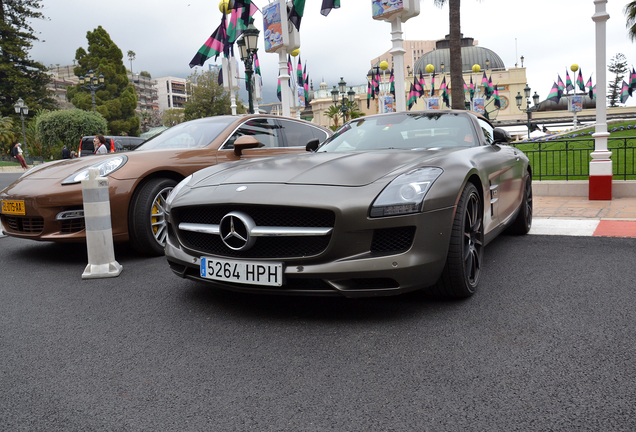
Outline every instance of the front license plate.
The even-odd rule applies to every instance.
[[[242,261],[221,259],[209,257],[201,257],[200,266],[201,277],[221,281],[270,286],[282,286],[283,272],[282,263],[270,262]]]
[[[3,214],[25,215],[25,208],[24,201],[11,201],[3,200],[1,208]]]

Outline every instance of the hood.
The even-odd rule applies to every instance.
[[[200,171],[196,176],[198,181],[193,187],[214,186],[224,184],[267,183],[306,184],[344,186],[361,186],[369,184],[387,175],[400,172],[425,163],[431,163],[441,155],[456,149],[438,151],[422,150],[393,150],[365,152],[337,153],[313,153],[294,156],[294,155],[248,161],[237,163],[223,164]]]

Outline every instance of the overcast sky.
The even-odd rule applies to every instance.
[[[32,24],[41,42],[36,42],[30,53],[32,58],[48,66],[72,64],[77,47],[87,48],[86,33],[101,25],[124,54],[124,64],[130,69],[126,54],[129,49],[137,54],[132,66],[134,72],[147,71],[155,78],[165,76],[187,77],[193,71],[187,65],[220,22],[219,0],[111,0],[107,1],[43,0],[43,12],[48,20],[37,20]],[[592,73],[596,84],[595,57],[595,24],[591,18],[595,11],[594,0],[461,0],[461,33],[479,41],[479,45],[497,52],[507,67],[513,67],[523,55],[529,86],[544,99],[559,73],[565,81],[565,69],[576,62],[581,68],[586,82]],[[370,61],[391,48],[391,23],[371,19],[371,0],[341,0],[342,8],[334,9],[326,18],[320,14],[321,0],[307,0],[301,27],[301,58],[316,89],[324,78],[330,89],[342,76],[349,85],[366,84],[366,74],[370,67]],[[443,38],[449,32],[448,7],[436,8],[431,0],[420,0],[421,14],[402,24],[404,40],[435,40]],[[635,45],[628,40],[623,9],[627,1],[609,0],[606,6],[610,18],[607,22],[607,64],[616,53],[624,53],[630,66],[636,63]],[[259,55],[265,86],[276,87],[278,71],[278,55],[264,52],[262,36],[262,15],[256,11],[255,24],[261,31]],[[267,4],[267,0],[253,0],[260,9]],[[636,94],[627,104],[636,105]],[[203,67],[215,62],[211,58]]]

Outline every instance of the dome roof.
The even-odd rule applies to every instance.
[[[486,60],[489,60],[488,70],[505,70],[505,66],[502,60],[496,53],[489,49],[478,46],[461,46],[462,66],[462,72],[471,72],[473,65],[479,64],[482,70],[486,70]],[[444,62],[444,73],[450,73],[450,48],[439,48],[425,54],[416,61],[414,67],[414,74],[427,73],[425,69],[428,64],[432,64],[435,68],[435,72],[439,74],[442,70],[440,65]]]

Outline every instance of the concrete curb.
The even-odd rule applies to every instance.
[[[543,181],[533,180],[533,193],[535,196],[556,197],[589,197],[589,183],[587,180],[553,181]],[[636,197],[636,180],[614,180],[612,183],[612,198],[632,198]]]

